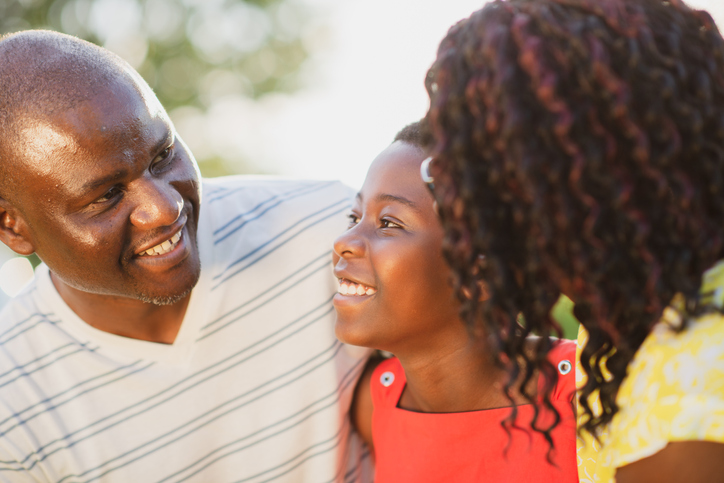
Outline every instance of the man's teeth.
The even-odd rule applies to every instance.
[[[360,296],[365,295],[371,295],[376,293],[376,289],[366,286],[362,284],[355,283],[345,280],[340,279],[339,282],[338,293],[345,295],[356,295]]]
[[[176,245],[181,238],[182,234],[181,229],[176,234],[169,239],[141,253],[142,256],[150,256],[161,255],[170,252]]]

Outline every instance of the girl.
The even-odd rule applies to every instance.
[[[445,248],[460,294],[486,280],[490,297],[483,306],[474,299],[464,301],[468,325],[491,335],[510,358],[528,358],[520,343],[531,329],[544,333],[550,328],[549,309],[562,292],[576,302],[575,312],[589,335],[582,333],[582,426],[601,442],[580,448],[581,481],[654,483],[723,481],[724,465],[724,205],[724,41],[708,13],[691,9],[679,0],[512,0],[492,3],[452,28],[442,43],[427,80],[431,103],[427,116],[434,139],[430,169],[445,231]],[[522,331],[513,330],[521,312],[528,323]],[[530,362],[536,367],[545,354],[541,349]],[[486,265],[475,266],[478,254],[485,254]]]
[[[385,361],[369,364],[357,387],[351,415],[357,429],[375,454],[377,483],[502,481],[509,482],[576,482],[575,425],[571,403],[575,385],[572,367],[576,344],[543,338],[526,340],[528,349],[543,345],[551,350],[548,360],[538,373],[522,368],[520,391],[514,391],[505,366],[497,363],[495,348],[489,344],[485,333],[470,334],[459,318],[460,305],[449,283],[450,271],[442,256],[442,229],[433,207],[433,198],[420,178],[420,166],[425,155],[420,146],[419,126],[414,124],[400,132],[393,143],[374,160],[352,209],[349,228],[334,244],[334,271],[339,281],[339,292],[333,299],[337,313],[336,334],[345,343],[389,351],[396,356]],[[484,290],[476,290],[472,292],[484,298]]]

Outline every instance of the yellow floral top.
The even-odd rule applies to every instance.
[[[724,316],[717,314],[706,315],[693,322],[680,334],[670,328],[681,323],[675,310],[667,309],[662,320],[645,340],[629,365],[628,374],[621,386],[617,398],[620,409],[602,435],[600,446],[586,431],[579,437],[577,450],[580,483],[614,483],[615,469],[655,454],[670,442],[699,440],[724,443]],[[720,262],[705,274],[701,292],[721,308],[724,304],[724,262]],[[580,365],[580,351],[587,338],[587,332],[579,330],[576,375],[578,388],[585,382],[585,376]],[[600,411],[600,403],[592,398],[593,411]]]

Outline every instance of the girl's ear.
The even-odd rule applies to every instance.
[[[478,300],[482,302],[488,300],[490,297],[490,291],[488,286],[486,282],[479,278],[476,283],[480,292]],[[472,268],[471,272],[473,276],[478,277],[483,266],[486,263],[484,254],[477,257],[477,261]],[[464,287],[463,286],[462,291],[464,296],[469,299],[472,298],[471,291]]]
[[[27,224],[20,213],[6,200],[0,197],[0,240],[12,250],[18,254],[27,256],[35,252],[35,248],[31,240]]]
[[[489,288],[486,282],[480,280],[477,282],[480,292],[479,301],[486,301],[490,299],[490,293]]]
[[[480,294],[479,299],[480,302],[490,299],[491,294],[487,283],[480,278],[477,283]],[[473,268],[473,274],[478,276],[486,264],[486,260],[485,255],[480,254],[477,258],[475,265]]]
[[[488,285],[484,281],[480,280],[476,282],[479,289],[480,294],[479,295],[478,300],[482,302],[488,300],[490,297],[490,293],[488,289]],[[462,292],[465,297],[469,299],[472,297],[471,291],[466,287],[462,287]]]

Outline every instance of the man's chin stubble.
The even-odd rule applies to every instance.
[[[164,295],[149,295],[141,292],[138,296],[138,300],[142,301],[142,302],[159,306],[164,306],[173,305],[188,297],[198,282],[201,272],[201,268],[200,266],[193,281],[189,288],[180,294]]]
[[[161,306],[173,305],[181,301],[191,293],[192,289],[189,289],[183,293],[179,295],[165,296],[148,296],[144,294],[139,295],[138,299],[145,303]]]

